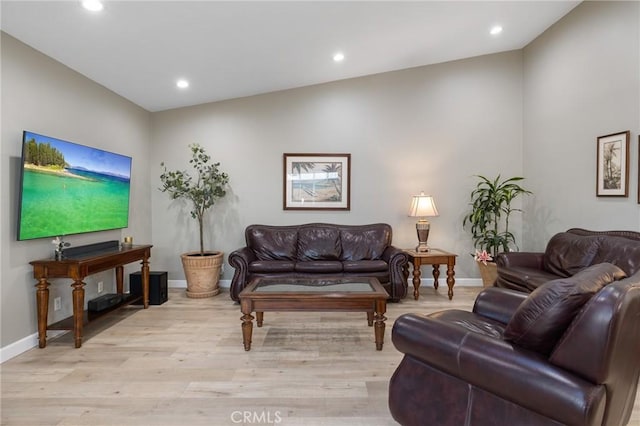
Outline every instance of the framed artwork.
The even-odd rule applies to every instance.
[[[350,210],[350,168],[351,154],[312,154],[284,153],[284,168],[283,179],[284,183],[283,196],[283,210]]]
[[[629,150],[629,145],[630,131],[627,131],[609,135],[601,136],[597,138],[597,178],[596,195],[599,197],[609,196],[616,197],[628,197],[629,158],[628,154]]]

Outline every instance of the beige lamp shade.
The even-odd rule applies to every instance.
[[[411,217],[430,217],[439,216],[435,203],[432,196],[423,194],[425,193],[421,191],[421,195],[413,195],[409,215]]]
[[[428,252],[429,250],[427,243],[429,234],[430,226],[429,222],[424,217],[433,217],[439,215],[432,196],[424,194],[422,191],[421,194],[413,196],[409,214],[410,217],[417,217],[421,218],[416,224],[417,235],[419,244],[415,247],[417,252]]]

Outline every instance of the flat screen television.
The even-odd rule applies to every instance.
[[[18,231],[18,240],[26,240],[124,228],[128,226],[130,191],[130,182],[132,159],[126,156],[30,132],[23,131]]]

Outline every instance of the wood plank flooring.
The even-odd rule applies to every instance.
[[[263,328],[254,327],[252,349],[248,353],[243,350],[239,305],[232,303],[226,292],[210,299],[187,299],[183,290],[171,289],[168,303],[145,310],[135,307],[122,309],[101,323],[92,324],[86,329],[83,347],[74,350],[71,333],[49,341],[46,349],[35,348],[1,365],[1,425],[112,425],[151,426],[269,424],[305,426],[318,425],[378,426],[395,424],[389,413],[387,403],[388,380],[402,357],[390,341],[392,321],[405,312],[429,312],[451,308],[470,309],[479,288],[457,287],[453,301],[449,301],[441,286],[437,292],[432,288],[422,288],[420,301],[409,299],[388,306],[384,349],[375,351],[373,328],[367,326],[366,315],[358,313],[266,313]],[[637,397],[631,425],[640,425],[640,402]]]

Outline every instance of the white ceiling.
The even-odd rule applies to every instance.
[[[78,1],[2,1],[0,5],[1,29],[16,38],[148,110],[156,111],[246,96],[522,48],[576,6],[580,1],[381,1],[375,2],[353,1],[231,1],[104,1],[104,10],[98,13],[85,11]],[[177,78],[187,78],[191,86],[180,91],[175,85]],[[489,28],[498,23],[505,29],[500,36],[489,35]],[[341,63],[335,63],[331,56],[340,49],[347,58]]]

